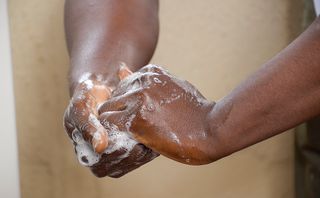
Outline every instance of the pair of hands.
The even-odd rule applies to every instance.
[[[205,99],[197,89],[186,81],[174,77],[161,67],[153,65],[148,65],[133,73],[126,67],[119,68],[120,83],[113,91],[96,77],[90,76],[81,80],[75,91],[65,114],[64,126],[74,145],[77,156],[80,163],[89,167],[96,176],[102,177],[107,175],[111,177],[119,177],[150,161],[161,154],[180,162],[188,164],[205,164],[213,161],[211,155],[213,134],[210,129],[208,116],[215,104]]]

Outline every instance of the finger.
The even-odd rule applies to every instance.
[[[99,119],[101,124],[106,128],[110,128],[112,124],[118,127],[118,130],[123,131],[130,131],[130,128],[133,120],[136,115],[136,113],[140,107],[143,102],[143,97],[140,97],[141,94],[138,92],[125,96],[113,98],[110,100],[104,103],[99,110]]]
[[[130,153],[129,156],[119,161],[118,157],[120,155],[114,155],[112,154],[103,156],[102,160],[97,164],[94,164],[96,165],[90,167],[91,171],[98,177],[102,177],[107,176],[115,178],[118,178],[135,169],[159,156],[160,155],[154,152],[150,149],[141,144],[137,144]],[[115,161],[118,161],[116,164]]]
[[[154,73],[163,74],[167,73],[167,71],[161,67],[153,64],[149,64],[145,66],[140,69],[139,71],[144,73],[146,72],[150,72]]]
[[[108,142],[107,130],[102,126],[97,117],[94,111],[91,106],[86,105],[91,102],[88,98],[87,100],[83,101],[77,101],[73,103],[70,110],[70,114],[69,116],[72,120],[73,125],[82,133],[86,141],[90,142],[95,152],[100,153],[104,151],[107,146]]]
[[[116,97],[112,98],[101,105],[100,106],[98,110],[99,115],[105,112],[112,111],[122,111],[142,104],[144,100],[144,95],[140,92],[131,92],[133,93],[123,95]]]
[[[118,157],[123,155],[127,152],[125,150],[121,149],[119,149],[112,153],[106,155],[102,155],[102,157],[99,162],[90,167],[91,171],[98,177],[103,177],[110,173],[114,171],[115,168],[122,168],[120,167],[119,166],[119,162],[123,160],[119,159],[120,158]]]
[[[105,112],[112,111],[121,111],[126,109],[127,107],[127,101],[121,97],[116,97],[107,101],[100,106],[98,110],[99,115],[100,115]]]
[[[150,149],[141,144],[137,144],[127,158],[121,160],[118,164],[114,164],[110,166],[110,169],[107,175],[110,177],[114,178],[118,178],[122,176],[148,162],[160,155],[154,152]]]
[[[120,68],[118,72],[118,75],[121,81],[122,80],[124,79],[133,73],[126,65],[127,64],[123,63],[120,65]]]
[[[132,120],[130,119],[132,118],[128,111],[110,111],[104,113],[99,116],[99,119],[101,123],[105,128],[109,129],[109,128],[111,129],[113,125],[115,125],[119,131],[127,131],[131,130],[129,129],[131,125]]]
[[[69,113],[69,109],[68,107],[65,113],[64,112],[64,117],[63,124],[64,128],[68,135],[71,140],[72,138],[72,133],[75,128],[71,121],[70,122]]]
[[[108,142],[107,132],[99,122],[97,118],[97,106],[106,100],[110,98],[111,94],[111,88],[101,84],[96,84],[86,92],[79,91],[75,96],[73,102],[74,103],[72,107],[73,113],[74,114],[69,117],[73,118],[74,125],[84,136],[86,140],[91,143],[93,148],[95,152],[100,153],[104,151],[107,146]]]
[[[95,128],[97,128],[97,129],[93,134],[92,141],[91,141],[94,151],[98,153],[101,153],[107,148],[108,144],[108,133],[106,129],[100,124],[100,122],[99,121],[99,126]],[[94,118],[95,120],[99,120],[95,117]]]

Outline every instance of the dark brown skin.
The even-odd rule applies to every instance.
[[[65,114],[65,125],[69,136],[76,129],[80,131],[88,142],[93,143],[93,149],[99,153],[103,152],[107,145],[115,143],[107,140],[107,134],[110,130],[106,123],[112,123],[125,131],[130,131],[137,140],[142,143],[124,160],[115,165],[111,165],[121,154],[121,149],[109,155],[104,155],[100,162],[91,167],[92,171],[99,177],[107,175],[114,177],[118,177],[153,159],[156,154],[147,147],[170,158],[186,164],[207,164],[293,127],[319,114],[320,108],[320,24],[319,18],[294,42],[263,66],[255,73],[225,97],[216,103],[206,100],[193,86],[186,82],[173,77],[162,69],[155,67],[148,67],[141,69],[142,76],[138,78],[136,73],[126,78],[131,72],[120,71],[121,78],[125,78],[119,85],[118,73],[120,62],[123,62],[134,72],[148,63],[154,51],[158,35],[158,2],[154,0],[111,0],[105,1],[89,0],[85,1],[67,0],[65,12],[66,33],[68,48],[71,60],[70,81],[70,91],[72,98]],[[80,79],[87,72],[91,73],[90,79],[94,86],[89,89]],[[102,124],[93,123],[88,117],[93,114]],[[101,139],[96,139],[92,136],[97,132],[101,134]],[[180,95],[181,99],[175,99],[175,94]],[[161,86],[160,80],[167,83]],[[134,84],[135,91],[131,92]]]
[[[97,107],[103,102],[110,98],[111,91],[119,82],[118,72],[121,64],[125,64],[133,71],[135,71],[148,63],[152,56],[155,49],[158,37],[158,0],[108,0],[104,1],[92,0],[66,0],[65,9],[65,28],[71,67],[69,75],[69,79],[71,100],[64,117],[64,124],[67,132],[70,138],[75,129],[80,131],[85,139],[93,145],[93,149],[98,153],[102,153],[108,145],[113,143],[107,140],[107,130],[103,126],[93,122],[89,118],[90,115],[97,117]],[[157,155],[149,149],[142,145],[137,145],[133,150],[131,155],[126,159],[111,166],[112,162],[121,154],[121,150],[108,156],[104,155],[99,163],[90,168],[96,176],[102,177],[108,175],[115,177],[119,177],[129,171],[151,160]],[[81,78],[90,72],[89,80],[94,85],[88,90],[86,83],[81,81]],[[102,138],[98,139],[93,138],[94,133],[99,133]],[[119,76],[124,77],[127,75],[125,71],[121,71]],[[118,168],[122,170],[120,174],[114,174],[119,172]]]
[[[152,65],[148,65],[122,81],[112,95],[112,98],[103,104],[99,109],[100,119],[101,123],[111,123],[117,125],[121,131],[130,131],[138,141],[168,157],[183,163],[192,164],[205,164],[212,161],[209,151],[213,148],[215,141],[214,134],[210,132],[210,126],[208,116],[215,104],[207,100],[201,95],[196,88],[186,81],[177,78],[171,75],[160,67]]]
[[[143,75],[138,78],[129,78],[120,83],[113,98],[105,103],[99,110],[100,118],[106,122],[114,123],[122,127],[118,120],[135,115],[131,125],[128,130],[132,132],[136,139],[154,150],[170,158],[186,164],[207,164],[270,137],[278,134],[320,114],[320,18],[318,18],[309,28],[284,50],[264,65],[255,73],[225,97],[216,103],[205,100],[192,85],[185,81],[179,80],[167,73],[163,69],[149,66],[140,70],[141,73],[154,72],[150,75]],[[161,104],[162,100],[171,100],[173,92],[182,97],[168,104]],[[200,103],[194,99],[193,95],[199,95]],[[162,83],[157,83],[153,78],[158,78]],[[132,87],[135,87],[136,91],[132,92]],[[148,105],[153,105],[150,111]],[[174,135],[180,141],[175,141]],[[109,110],[114,112],[106,114]],[[185,85],[187,89],[181,89]]]

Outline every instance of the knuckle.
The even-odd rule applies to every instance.
[[[73,124],[68,120],[65,119],[63,122],[64,129],[67,130],[73,130],[75,128]]]
[[[71,109],[76,110],[81,109],[85,107],[85,102],[82,100],[77,99],[73,99],[71,102],[71,107],[70,105]]]
[[[74,126],[70,119],[69,114],[69,109],[67,109],[64,115],[63,120],[63,126],[65,130],[69,136],[70,137],[75,127]]]
[[[141,85],[142,84],[150,80],[150,76],[152,75],[145,73],[144,73],[139,77],[139,81]]]
[[[86,94],[81,97],[75,97],[71,99],[70,106],[74,109],[80,109],[89,108],[96,105],[96,101],[94,96],[92,94],[88,93]]]
[[[127,172],[129,171],[124,172],[123,170],[119,169],[120,170],[115,170],[108,173],[108,176],[114,178],[118,178],[122,176]]]
[[[139,91],[135,93],[135,97],[134,97],[137,101],[140,105],[141,104],[145,102],[146,98],[146,93],[143,91]]]
[[[98,107],[98,114],[100,115],[107,111],[109,108],[110,110],[110,103],[109,105],[110,102],[111,101],[107,102],[106,102],[102,104]]]
[[[103,116],[104,117],[100,119],[100,121],[103,127],[107,129],[114,129],[116,128],[117,130],[124,131],[124,129],[126,129],[125,125],[126,123],[126,118],[125,116],[121,116],[114,114],[107,114]]]
[[[99,120],[102,126],[106,128],[107,124],[108,126],[110,114],[109,112],[106,112],[104,113],[99,116]]]
[[[162,71],[161,67],[153,64],[149,64],[144,67],[143,68],[144,71],[149,72],[154,72],[158,73]]]
[[[87,122],[81,122],[79,125],[79,129],[82,133],[86,134],[91,132],[91,125]]]
[[[70,119],[69,114],[70,116],[70,110],[68,107],[64,113],[63,118],[63,122],[65,127],[68,126],[67,123],[71,122],[69,121]]]

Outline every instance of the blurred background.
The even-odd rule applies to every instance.
[[[25,1],[9,0],[9,14],[17,121],[20,169],[21,194],[23,198],[114,198],[128,197],[179,198],[210,197],[227,198],[231,197],[262,198],[287,198],[294,197],[294,133],[290,131],[253,146],[209,165],[194,167],[181,164],[161,157],[119,179],[104,178],[100,179],[93,176],[89,170],[79,165],[74,154],[72,146],[63,129],[62,118],[69,99],[67,81],[68,61],[63,28],[63,0],[31,0]],[[231,0],[227,1],[209,0],[194,1],[174,0],[160,0],[160,9],[161,31],[157,50],[151,62],[165,67],[173,73],[191,82],[209,99],[217,100],[224,96],[249,75],[293,40],[301,31],[304,6],[303,0]]]

